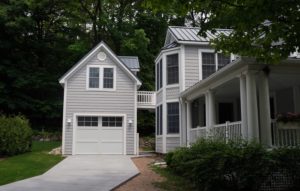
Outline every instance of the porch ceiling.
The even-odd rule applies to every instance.
[[[274,91],[288,88],[294,86],[299,86],[300,88],[300,74],[283,74],[277,73],[273,74],[271,73],[269,77],[269,87],[270,91]]]
[[[240,93],[239,80],[239,78],[235,78],[223,84],[217,88],[215,90],[215,95],[218,97],[226,98],[239,97]]]

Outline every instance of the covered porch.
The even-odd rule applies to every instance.
[[[278,65],[271,65],[259,64],[255,60],[242,58],[237,60],[213,74],[206,79],[201,81],[181,94],[182,130],[182,145],[189,145],[194,142],[199,138],[214,138],[226,141],[232,140],[236,141],[241,139],[257,141],[267,146],[294,146],[300,144],[300,125],[296,126],[292,128],[279,126],[276,119],[277,114],[294,113],[300,113],[300,59],[289,59]]]

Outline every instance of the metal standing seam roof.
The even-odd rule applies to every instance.
[[[174,26],[170,26],[169,29],[170,31],[178,41],[183,41],[202,42],[208,42],[213,39],[217,38],[220,34],[229,35],[233,31],[230,29],[216,29],[216,32],[214,33],[210,32],[212,31],[207,31],[206,33],[207,37],[202,37],[198,35],[200,29],[197,27],[192,27]]]
[[[118,56],[119,59],[130,69],[140,69],[139,61],[138,57],[134,56]]]

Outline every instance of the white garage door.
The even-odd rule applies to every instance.
[[[75,141],[75,154],[123,154],[124,150],[124,117],[116,116],[77,116],[76,119],[75,138],[74,143]]]

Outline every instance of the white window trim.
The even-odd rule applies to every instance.
[[[101,66],[102,70],[101,68],[102,73],[101,84],[101,89],[105,91],[115,91],[116,89],[116,67],[114,66]],[[113,88],[105,88],[103,87],[104,77],[104,68],[113,68]]]
[[[179,132],[177,133],[168,133],[168,111],[166,111],[166,119],[167,123],[166,128],[166,137],[179,137],[181,133],[180,118],[181,117],[180,114],[180,104],[179,99],[169,99],[171,100],[167,100],[166,103],[166,110],[168,110],[168,103],[178,103],[179,105],[179,114],[178,112],[179,118]]]
[[[114,66],[106,66],[92,65],[88,65],[86,71],[86,90],[91,91],[116,91],[116,67]],[[90,68],[99,68],[99,76],[100,74],[99,81],[99,88],[90,88],[89,85],[89,74]],[[104,75],[104,68],[113,68],[113,88],[105,88],[103,87]]]
[[[165,60],[166,76],[165,80],[166,79],[165,83],[162,84],[165,84],[166,87],[179,86],[180,80],[180,72],[179,70],[178,73],[178,83],[176,83],[168,84],[168,69],[167,60],[167,56],[175,54],[179,55],[178,56],[178,70],[180,69],[181,62],[180,55],[180,48],[179,50],[173,51],[172,51],[165,53]]]
[[[199,73],[199,80],[203,80],[202,69],[202,53],[214,53],[215,59],[215,72],[218,71],[219,62],[218,59],[218,54],[223,52],[218,51],[220,52],[215,52],[215,50],[213,49],[198,49],[198,57]],[[231,63],[234,58],[234,55],[232,54],[230,54],[230,61]]]
[[[203,79],[202,70],[202,53],[215,53],[215,51],[216,50],[210,49],[199,49],[198,52],[198,61],[199,65],[198,63],[199,67],[199,80],[202,80]],[[217,57],[216,54],[215,55],[215,57]]]
[[[155,72],[155,90],[158,92],[162,90],[163,89],[163,85],[164,85],[162,77],[163,76],[159,75],[162,74],[163,71],[161,71],[161,73],[160,72],[160,66],[159,68],[160,61],[162,66],[161,68],[163,69],[163,62],[162,58],[157,61],[159,62],[156,62]],[[162,81],[162,85],[158,90],[158,86],[156,86],[161,83],[160,82],[159,80],[160,80]],[[160,78],[158,79],[156,77],[158,76]],[[158,84],[157,84],[157,80],[158,82]],[[157,73],[158,71],[158,74]]]

